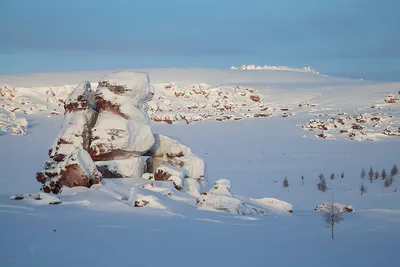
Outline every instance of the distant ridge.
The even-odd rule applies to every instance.
[[[250,65],[242,65],[240,68],[238,67],[233,66],[229,69],[236,70],[265,70],[284,71],[302,72],[305,73],[311,73],[323,76],[328,76],[323,74],[311,68],[310,66],[302,68],[293,68],[285,66],[270,66],[266,65],[262,66]]]

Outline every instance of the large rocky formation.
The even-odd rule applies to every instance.
[[[85,186],[89,187],[93,184],[99,183],[102,178],[138,178],[149,171],[156,180],[171,181],[178,190],[183,189],[184,179],[189,178],[199,181],[204,179],[204,161],[191,152],[190,148],[171,138],[161,135],[153,135],[147,110],[147,102],[152,99],[154,93],[146,73],[130,72],[115,72],[106,76],[99,82],[96,90],[92,90],[90,82],[83,82],[72,92],[64,104],[65,111],[63,124],[61,130],[49,152],[49,159],[46,163],[43,171],[37,172],[36,179],[43,184],[43,191],[48,192],[59,193],[62,186]]]
[[[99,182],[101,177],[87,151],[89,147],[91,135],[91,129],[96,121],[97,117],[97,112],[89,106],[94,94],[89,82],[83,82],[74,90],[65,102],[64,106],[65,110],[64,121],[61,130],[49,152],[49,160],[45,163],[44,170],[37,173],[36,177],[38,181],[44,184],[43,189],[46,192],[59,193],[62,186],[89,186]]]
[[[144,73],[121,72],[117,72],[108,75],[99,82],[95,97],[95,104],[99,111],[99,116],[92,130],[92,137],[89,152],[93,160],[95,160],[103,177],[111,178],[122,177],[140,177],[144,171],[144,160],[140,157],[149,150],[154,143],[154,138],[150,125],[150,121],[147,111],[147,102],[153,97],[154,93],[150,85],[148,76]]]

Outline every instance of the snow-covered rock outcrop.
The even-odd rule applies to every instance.
[[[200,180],[204,180],[204,161],[193,153],[192,153],[191,149],[180,142],[169,137],[164,135],[158,134],[154,135],[155,142],[151,149],[145,154],[150,157],[147,161],[147,168],[148,172],[154,172],[156,180],[163,180],[156,178],[166,171],[159,166],[162,165],[168,165],[172,166],[176,168],[182,168],[186,174],[184,176],[188,178],[194,178]]]
[[[221,179],[216,181],[213,187],[206,193],[202,193],[197,199],[197,208],[203,210],[208,210],[213,211],[233,213],[233,214],[248,215],[254,214],[259,215],[267,215],[267,212],[261,209],[255,207],[246,203],[240,199],[232,195],[230,191],[230,181],[226,179]]]
[[[269,210],[280,211],[284,211],[292,213],[293,211],[293,205],[287,202],[274,198],[266,198],[254,199],[250,198],[251,201],[260,205],[268,209]]]
[[[17,118],[14,112],[0,111],[0,135],[2,135],[2,133],[10,133],[14,135],[26,135],[28,130],[28,123],[26,119],[24,118]]]
[[[335,211],[343,213],[344,212],[353,212],[355,211],[353,207],[350,205],[346,205],[338,203],[333,203],[333,207]],[[330,211],[332,208],[332,203],[330,202],[322,202],[314,209],[315,211],[324,212],[330,212]]]
[[[288,117],[290,113],[284,112],[277,107],[271,106],[267,106],[267,97],[254,88],[235,85],[222,85],[217,87],[213,87],[206,83],[201,83],[190,85],[171,82],[161,86],[157,85],[159,89],[155,96],[149,104],[149,113],[153,121],[171,124],[182,121],[188,124],[193,122],[205,120],[215,120],[219,121],[232,120],[239,120],[247,118],[260,118],[286,114]]]
[[[61,130],[49,152],[49,159],[44,166],[44,170],[37,173],[36,179],[43,184],[43,191],[48,192],[59,193],[62,186],[90,186],[98,182],[103,178],[116,178],[145,177],[159,181],[166,181],[174,186],[178,191],[184,188],[193,195],[198,195],[199,182],[204,180],[204,161],[198,157],[186,146],[176,140],[159,134],[153,135],[147,110],[149,101],[153,97],[154,93],[146,73],[128,72],[114,72],[102,79],[98,84],[98,89],[92,90],[90,82],[84,82],[77,86],[64,103],[65,113],[64,121]],[[184,179],[193,179],[185,183]]]
[[[385,113],[373,113],[365,112],[350,116],[340,113],[336,115],[331,115],[327,120],[316,119],[318,118],[310,119],[308,123],[302,126],[304,130],[321,132],[314,137],[327,138],[334,138],[334,136],[342,136],[346,137],[350,140],[363,141],[365,140],[370,141],[374,141],[378,139],[376,138],[383,135],[394,136],[398,134],[391,128],[392,124],[395,128],[398,124],[393,116]]]
[[[87,151],[90,144],[91,129],[96,121],[97,117],[97,111],[93,110],[93,92],[89,82],[83,82],[73,91],[64,104],[65,112],[64,121],[61,130],[49,152],[49,159],[44,166],[44,170],[36,174],[36,179],[43,184],[43,191],[48,192],[59,193],[63,185],[70,187],[77,186],[88,186],[100,182],[101,176]]]
[[[310,66],[302,68],[293,68],[285,66],[274,66],[266,65],[262,66],[250,65],[242,65],[240,68],[233,66],[229,69],[234,70],[239,70],[237,69],[244,70],[267,70],[272,71],[270,70],[277,71],[285,71],[300,72],[311,73],[321,75],[319,72],[311,68]],[[327,75],[322,75],[325,76]]]
[[[216,181],[212,188],[207,192],[201,193],[197,200],[197,208],[203,210],[233,213],[233,214],[248,215],[267,215],[271,212],[280,212],[280,211],[292,213],[293,211],[293,206],[289,203],[273,198],[252,199],[252,198],[247,199],[236,195],[232,195],[231,190],[231,182],[227,179],[221,179]]]

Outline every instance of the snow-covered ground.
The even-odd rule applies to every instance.
[[[27,135],[13,135],[10,126],[0,134],[0,160],[1,164],[0,187],[0,266],[268,266],[396,266],[400,258],[395,251],[400,235],[400,201],[399,174],[395,175],[392,187],[385,188],[383,178],[368,180],[369,167],[380,172],[384,167],[388,173],[394,164],[400,165],[400,136],[384,134],[389,126],[395,134],[400,126],[400,103],[385,103],[386,94],[398,95],[400,84],[341,79],[323,76],[309,71],[272,70],[254,71],[199,69],[147,69],[151,82],[156,90],[148,112],[153,119],[153,132],[177,138],[206,162],[206,180],[201,189],[186,185],[180,192],[167,182],[152,182],[145,179],[106,179],[103,184],[87,188],[64,189],[60,196],[49,195],[39,192],[40,185],[34,177],[47,158],[47,153],[58,133],[63,120],[62,103],[74,86],[87,79],[94,85],[109,71],[0,75],[0,88],[10,88],[0,98],[0,110],[8,124],[15,128],[21,118],[26,118]],[[335,202],[352,206],[356,212],[344,213],[344,220],[335,229],[335,240],[331,239],[320,212],[313,211],[320,202],[331,201],[333,196]],[[319,173],[324,173],[327,184],[327,192],[317,191]],[[209,192],[199,201],[204,201],[196,208],[197,192]],[[220,205],[231,207],[230,212],[214,212]],[[166,117],[172,121],[171,125],[153,118]],[[368,188],[365,194],[359,194],[361,182]],[[220,106],[230,105],[222,110],[214,106],[217,100]],[[364,179],[359,178],[363,167],[367,173]],[[290,185],[285,188],[282,184],[286,176]],[[145,202],[152,203],[143,207],[133,207]],[[250,95],[257,95],[258,101],[251,100]],[[353,129],[353,124],[361,125],[362,129]],[[22,194],[23,200],[11,199]],[[320,133],[330,138],[319,138]],[[362,142],[356,140],[375,140]]]

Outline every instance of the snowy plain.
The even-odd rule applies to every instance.
[[[263,105],[276,109],[269,117],[218,121],[216,117],[187,124],[180,119],[171,125],[163,122],[152,122],[153,132],[175,137],[191,148],[194,153],[206,161],[206,182],[203,189],[207,192],[218,179],[230,179],[232,194],[253,199],[269,197],[280,199],[293,205],[293,213],[270,210],[268,216],[243,215],[199,210],[186,203],[159,196],[163,208],[135,208],[120,199],[130,195],[130,187],[142,184],[142,179],[108,179],[104,187],[66,189],[59,198],[64,202],[59,205],[40,205],[40,201],[26,199],[18,201],[9,198],[18,194],[39,191],[40,185],[35,178],[35,173],[41,168],[47,157],[47,152],[57,135],[63,120],[62,109],[55,100],[33,103],[49,105],[46,110],[35,109],[27,114],[17,112],[17,117],[25,117],[28,123],[27,135],[0,134],[0,237],[0,266],[236,266],[397,266],[400,258],[395,251],[400,237],[400,206],[399,175],[395,176],[393,186],[385,189],[381,178],[371,181],[359,178],[361,169],[390,170],[394,163],[400,166],[400,137],[381,134],[384,127],[369,125],[366,134],[375,141],[353,140],[332,130],[329,138],[314,137],[321,131],[311,132],[302,128],[311,119],[318,118],[325,121],[334,116],[383,113],[392,116],[389,125],[396,130],[400,125],[400,103],[384,103],[385,94],[398,94],[400,83],[385,83],[329,77],[315,73],[280,70],[154,69],[144,69],[149,75],[157,94],[166,90],[165,85],[176,84],[185,89],[197,84],[207,84],[208,88],[224,88],[228,86],[238,86],[255,89],[262,97]],[[44,88],[71,88],[85,80],[95,83],[109,71],[15,74],[0,75],[0,87],[24,88],[46,93]],[[344,219],[335,230],[336,239],[332,240],[320,214],[313,209],[321,202],[330,201],[333,197],[336,202],[353,206],[356,212],[344,214]],[[317,190],[316,184],[320,173],[325,174],[328,190],[323,193]],[[362,181],[367,187],[367,194],[361,195],[359,189]],[[284,117],[280,108],[288,108],[291,115]],[[290,187],[284,188],[281,183],[286,176]],[[170,98],[184,106],[186,100]],[[310,103],[316,106],[298,107],[301,103]],[[335,173],[335,179],[329,179],[331,173]],[[50,114],[54,109],[61,114]]]

